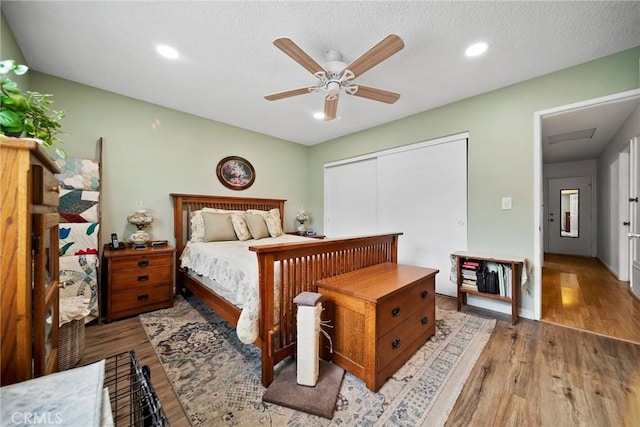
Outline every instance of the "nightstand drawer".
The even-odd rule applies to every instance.
[[[173,272],[171,266],[150,267],[133,269],[112,269],[111,274],[111,290],[114,291],[126,290],[135,287],[143,287],[172,282],[172,276]]]
[[[113,270],[120,270],[131,269],[166,266],[172,266],[173,262],[173,254],[146,255],[142,254],[138,257],[130,257],[118,259],[116,258],[112,260],[111,265]]]
[[[417,311],[426,307],[435,300],[434,285],[435,277],[428,277],[410,285],[379,303],[377,307],[377,331],[380,336],[393,329],[413,315]]]
[[[117,318],[131,314],[137,314],[141,312],[164,307],[169,307],[172,305],[173,291],[171,283],[166,285],[132,288],[123,291],[113,292],[110,296],[110,302],[113,312],[113,316]]]

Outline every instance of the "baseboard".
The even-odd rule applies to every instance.
[[[596,258],[600,263],[602,265],[617,279],[615,280],[619,280],[619,275],[618,270],[611,266],[601,258],[600,257],[596,257]]]

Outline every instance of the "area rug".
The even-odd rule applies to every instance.
[[[443,425],[477,359],[493,331],[495,321],[452,311],[436,309],[436,334],[390,378],[377,393],[371,392],[361,380],[347,372],[344,376],[332,420],[262,401],[265,390],[261,383],[260,350],[254,346],[242,344],[230,326],[195,297],[182,298],[177,296],[174,307],[141,315],[140,319],[166,373],[193,426],[254,426],[259,425],[282,426],[436,426]],[[282,362],[275,370],[276,377],[282,368]]]

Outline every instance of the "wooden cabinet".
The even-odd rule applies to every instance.
[[[334,363],[362,379],[370,390],[377,391],[435,332],[435,276],[439,270],[389,263],[384,263],[318,281],[317,292],[323,295],[328,316],[334,327],[328,330],[332,340],[333,351],[332,358]]]
[[[457,309],[461,311],[462,305],[467,304],[467,295],[470,295],[502,301],[510,304],[511,308],[511,319],[513,326],[517,321],[517,294],[520,287],[518,285],[524,263],[524,259],[519,259],[476,254],[468,252],[457,252],[453,254],[456,258],[457,296]],[[507,274],[503,276],[504,286],[505,291],[503,295],[481,292],[471,283],[467,286],[464,281],[464,264],[469,261],[481,265],[486,262],[497,264],[508,267],[506,270]]]
[[[1,239],[2,255],[0,259],[1,315],[1,382],[3,386],[55,372],[58,364],[58,298],[59,292],[58,249],[58,184],[54,175],[60,171],[40,145],[32,141],[0,136],[0,155]]]
[[[134,249],[129,245],[123,250],[111,250],[105,245],[103,255],[106,266],[106,321],[108,322],[125,317],[163,308],[167,308],[173,306],[174,272],[174,266],[175,248],[165,247]]]

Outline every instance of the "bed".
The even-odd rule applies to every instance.
[[[315,292],[315,281],[384,262],[397,262],[397,243],[400,233],[387,234],[337,239],[303,239],[299,241],[280,243],[248,241],[247,251],[254,253],[257,260],[257,284],[258,300],[257,337],[254,343],[261,349],[262,384],[266,387],[273,381],[274,365],[295,353],[296,331],[294,297],[304,291]],[[179,260],[189,246],[191,219],[195,212],[208,208],[235,211],[257,210],[264,211],[277,209],[284,214],[285,199],[271,199],[181,194],[171,193],[174,215],[174,236]],[[179,292],[185,290],[194,294],[236,329],[243,310],[213,290],[204,278],[186,268],[182,268],[177,261],[176,281]],[[280,227],[284,226],[284,215],[280,214]]]

